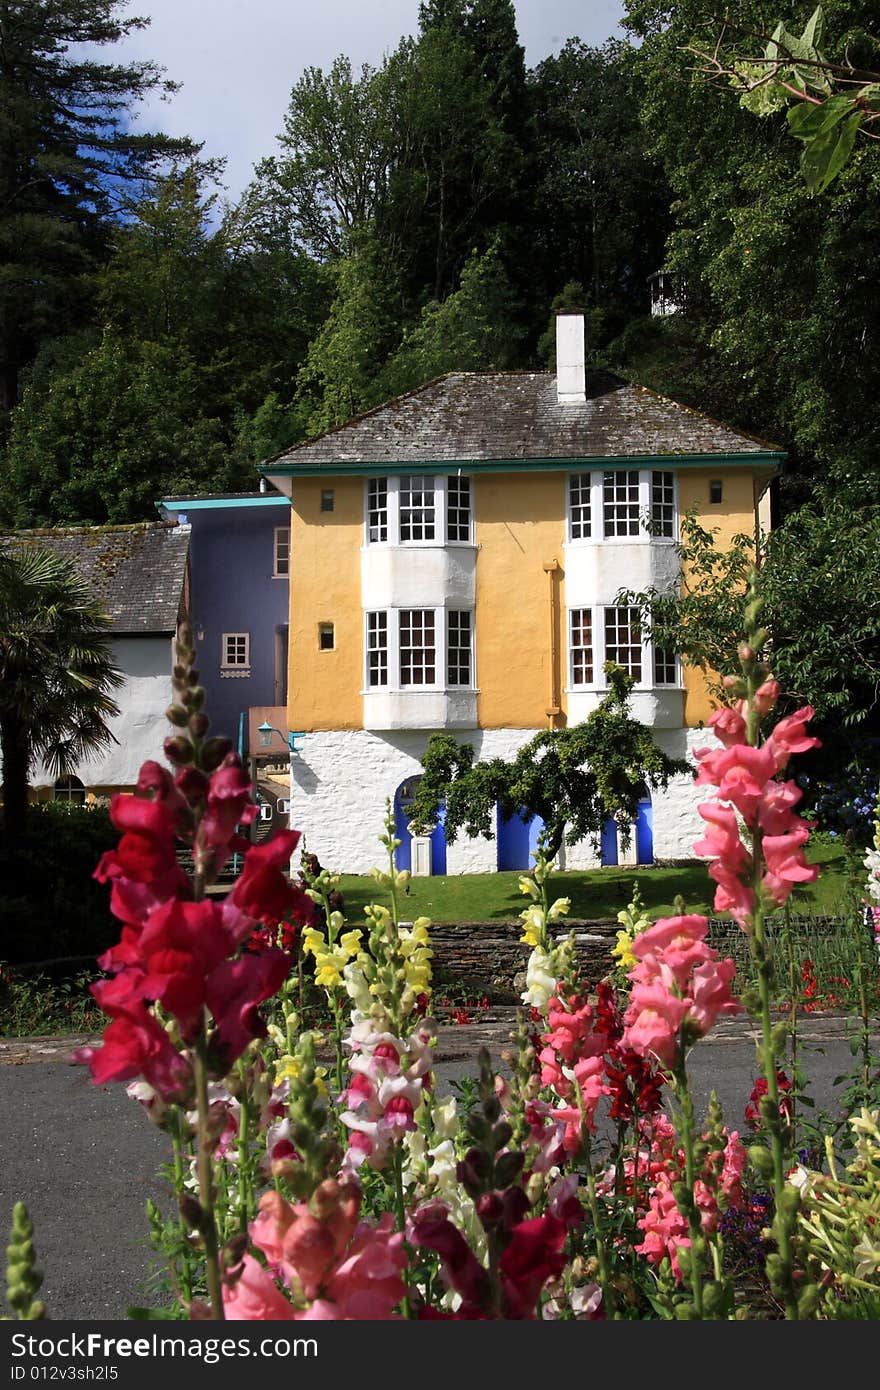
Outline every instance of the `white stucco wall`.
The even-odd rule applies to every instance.
[[[323,865],[334,872],[366,873],[374,866],[385,867],[385,851],[379,843],[387,798],[392,801],[401,782],[422,772],[420,761],[430,735],[426,730],[415,730],[383,735],[361,730],[308,733],[291,766],[290,825],[304,834],[304,848],[316,854]],[[703,824],[695,808],[705,797],[705,789],[694,787],[691,776],[674,778],[666,792],[658,791],[653,798],[653,850],[657,859],[693,858],[692,842],[702,834]],[[447,848],[447,875],[494,871],[498,865],[496,841],[462,836]],[[473,744],[480,760],[498,757],[510,758],[539,731],[518,729],[462,732],[458,737]],[[657,730],[656,741],[670,756],[689,757],[694,748],[715,741],[707,730]],[[565,849],[564,865],[571,869],[594,867],[599,861],[591,844],[584,842]]]
[[[171,677],[172,649],[170,637],[158,636],[119,637],[112,642],[113,661],[125,674],[125,684],[113,695],[121,711],[108,725],[116,740],[105,750],[84,760],[76,769],[76,774],[86,787],[127,787],[136,783],[141,764],[148,759],[162,759],[162,744],[172,730],[164,716],[172,695]],[[53,786],[55,778],[44,766],[32,770],[31,782],[34,787]]]

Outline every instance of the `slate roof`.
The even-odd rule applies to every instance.
[[[190,527],[159,522],[119,526],[42,528],[18,531],[0,538],[0,545],[9,548],[37,543],[73,560],[111,617],[113,633],[122,635],[175,633],[180,618],[182,602],[186,594]]]
[[[572,460],[638,456],[728,454],[777,452],[779,447],[725,426],[700,413],[645,388],[600,372],[589,375],[585,402],[558,403],[554,373],[449,373],[313,439],[284,451],[259,466],[264,473],[299,472],[324,465],[422,463],[505,460]]]

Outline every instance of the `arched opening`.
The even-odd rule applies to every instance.
[[[394,856],[397,869],[406,869],[417,875],[442,875],[446,874],[447,852],[444,828],[445,805],[441,803],[437,823],[429,836],[413,837],[409,826],[410,810],[422,775],[418,774],[402,782],[395,793],[394,808],[395,836],[401,842]]]
[[[624,851],[621,846],[618,823],[614,817],[609,817],[603,827],[600,840],[600,858],[602,866],[616,866],[623,862],[631,864],[633,841],[635,848],[635,861],[637,865],[649,865],[654,863],[653,840],[653,810],[651,797],[647,788],[643,788],[637,809],[637,816],[628,848]]]
[[[86,789],[82,781],[76,775],[57,779],[53,788],[53,799],[69,805],[84,806],[86,799]]]

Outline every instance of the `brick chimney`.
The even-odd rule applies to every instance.
[[[556,324],[557,399],[560,403],[585,402],[585,327],[584,314],[579,311],[565,310],[557,313]]]

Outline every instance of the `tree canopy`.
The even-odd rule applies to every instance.
[[[109,619],[70,560],[44,547],[29,545],[20,549],[0,551],[0,747],[3,763],[3,828],[10,841],[20,832],[25,816],[28,776],[38,757],[59,777],[72,772],[85,755],[113,741],[106,721],[119,711],[111,693],[124,681],[112,658]]]

